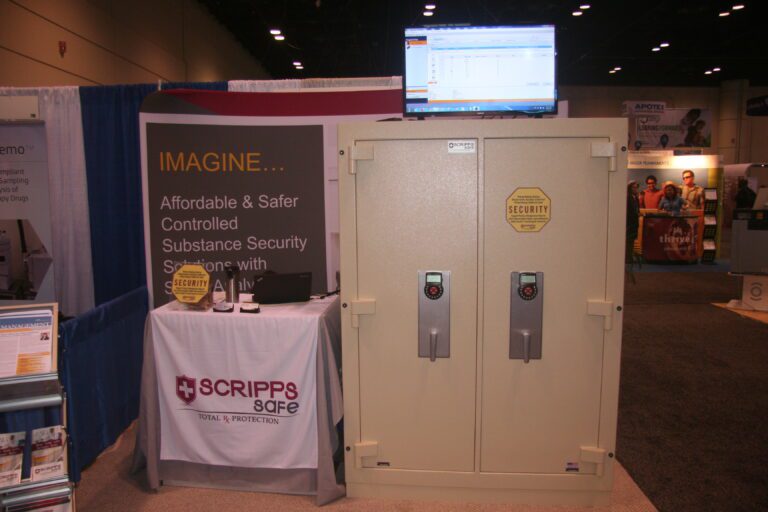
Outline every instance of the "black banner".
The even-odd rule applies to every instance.
[[[154,307],[169,302],[172,273],[183,263],[201,263],[211,274],[214,291],[224,290],[226,266],[237,264],[240,268],[240,290],[249,292],[255,274],[267,270],[279,272],[313,271],[313,293],[327,292],[326,264],[323,149],[323,126],[316,125],[250,126],[146,122],[147,195],[149,218],[145,220],[151,238],[149,248]]]

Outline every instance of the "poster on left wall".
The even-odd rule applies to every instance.
[[[54,276],[50,211],[46,136],[44,123],[39,121],[0,122],[0,305],[7,305],[54,301]]]

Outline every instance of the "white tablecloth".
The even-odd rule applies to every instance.
[[[338,447],[336,427],[343,414],[340,379],[340,313],[338,296],[304,303],[261,306],[261,313],[223,313],[187,311],[177,303],[170,303],[151,312],[146,322],[140,413],[133,468],[146,464],[150,488],[157,489],[161,483],[297,494],[315,494],[320,505],[344,495],[344,486],[336,481],[332,456]],[[291,415],[285,409],[273,415],[261,414],[254,407],[254,400],[262,400],[257,406],[272,407],[294,403]],[[283,427],[296,438],[289,442],[278,442],[268,436],[277,431],[274,427]],[[233,455],[231,463],[224,464],[225,450],[219,448],[236,446],[240,442],[244,456]],[[269,428],[267,438],[255,441],[252,430]],[[282,379],[288,367],[296,378]],[[310,357],[301,356],[302,349],[311,349]],[[193,376],[182,373],[187,368],[195,368]],[[247,413],[232,416],[234,408]],[[253,373],[241,374],[248,367],[254,368]]]

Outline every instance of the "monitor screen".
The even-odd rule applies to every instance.
[[[425,27],[405,29],[404,115],[409,116],[495,114],[493,115],[523,113],[532,115],[556,112],[555,49],[555,27],[551,25],[536,26],[456,27]]]

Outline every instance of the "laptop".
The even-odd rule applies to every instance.
[[[312,272],[299,272],[301,273],[267,274],[255,275],[252,291],[253,296],[251,301],[263,304],[272,304],[298,302],[304,302],[310,299],[312,279]]]

